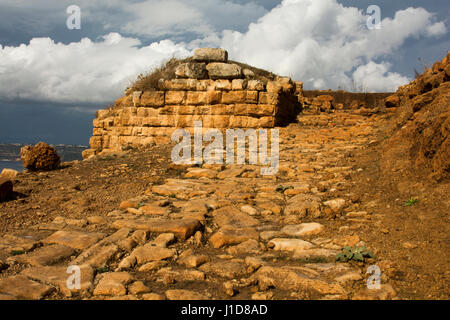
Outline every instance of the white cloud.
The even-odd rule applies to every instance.
[[[387,92],[391,90],[410,81],[407,77],[402,76],[397,73],[388,72],[391,64],[385,63],[377,64],[371,61],[367,64],[358,67],[353,74],[353,78],[355,87],[364,91],[370,91]]]
[[[173,56],[184,57],[190,54],[183,46],[168,40],[153,43],[147,46],[137,47],[142,44],[138,39],[130,38],[125,38],[115,32],[104,36],[98,43],[86,38],[76,43],[66,44],[56,43],[48,38],[35,38],[27,45],[23,44],[17,47],[0,47],[0,99],[19,99],[68,103],[105,103],[120,96],[129,83],[140,73],[146,71]]]
[[[441,36],[447,33],[446,27],[444,22],[439,22],[437,23],[436,23],[427,27],[426,32],[429,36]]]
[[[95,42],[87,38],[68,44],[56,43],[49,38],[36,38],[25,44],[15,47],[0,47],[0,99],[23,99],[55,102],[80,103],[90,102],[104,104],[121,95],[127,86],[139,73],[144,72],[173,56],[183,57],[191,54],[194,47],[206,45],[225,47],[230,53],[230,58],[244,62],[304,81],[307,88],[352,88],[354,82],[365,87],[369,91],[388,91],[410,80],[405,77],[391,71],[390,58],[409,38],[437,37],[446,33],[446,25],[442,22],[436,22],[432,14],[421,8],[409,8],[397,12],[393,18],[383,19],[381,30],[369,30],[366,26],[367,16],[356,8],[345,7],[334,0],[285,0],[279,5],[250,24],[246,32],[228,30],[216,32],[217,26],[230,26],[233,15],[244,21],[242,17],[255,10],[254,18],[261,14],[256,3],[239,4],[229,1],[209,0],[168,1],[152,0],[120,2],[100,0],[89,6],[87,0],[80,0],[82,4],[86,3],[85,16],[94,19],[97,6],[102,3],[109,8],[119,8],[127,4],[129,12],[139,16],[134,22],[124,24],[131,32],[175,34],[189,28],[202,36],[188,44],[165,40],[143,46],[139,39],[112,33]],[[149,10],[148,3],[159,3],[158,11],[151,13],[152,19],[148,18]],[[24,5],[24,0],[18,0],[17,5]],[[186,6],[193,10],[182,10]],[[50,4],[52,0],[45,1]]]
[[[245,29],[251,21],[255,21],[268,11],[263,7],[252,1],[244,4],[235,3],[231,1],[215,0],[147,0],[140,2],[123,4],[123,11],[133,14],[131,15],[135,18],[127,22],[125,26],[121,27],[121,31],[143,36],[171,36],[192,33],[198,36],[208,36],[209,34],[229,28],[238,29]]]
[[[280,5],[251,25],[246,33],[228,30],[223,32],[220,45],[228,49],[231,57],[281,74],[288,75],[305,82],[307,88],[322,88],[352,87],[352,72],[361,65],[371,66],[370,62],[378,59],[387,57],[401,47],[408,38],[415,37],[437,36],[447,33],[444,22],[434,22],[433,15],[422,8],[409,8],[396,12],[394,19],[384,18],[381,30],[369,30],[366,25],[367,17],[362,11],[342,6],[335,0],[284,0]],[[397,86],[410,80],[397,74],[390,73],[387,77],[387,72],[377,72],[378,80],[392,86],[376,85],[373,73],[368,85],[368,90],[395,90]],[[388,67],[387,63],[381,62],[381,66]]]

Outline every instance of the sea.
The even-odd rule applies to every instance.
[[[13,169],[19,171],[19,172],[25,170],[20,159],[20,149],[26,145],[22,144],[0,144],[0,172],[5,168]],[[61,158],[62,162],[78,160],[82,160],[82,152],[88,148],[87,146],[77,145],[51,145],[56,148],[58,154]]]

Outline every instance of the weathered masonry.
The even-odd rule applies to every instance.
[[[294,119],[301,108],[298,101],[302,93],[302,83],[283,77],[276,77],[270,80],[255,77],[253,72],[228,61],[228,53],[222,49],[197,49],[192,60],[179,65],[176,70],[176,78],[167,80],[160,79],[157,89],[145,91],[127,91],[125,96],[117,100],[113,108],[106,110],[99,110],[93,123],[94,127],[90,145],[91,149],[84,153],[85,157],[106,150],[117,151],[126,146],[138,146],[169,142],[175,128],[184,128],[189,131],[193,131],[194,121],[202,121],[204,130],[215,128],[222,130],[229,128],[270,128],[285,124]]]

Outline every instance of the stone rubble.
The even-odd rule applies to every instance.
[[[35,226],[42,233],[36,236],[23,236],[32,230],[16,235],[0,236],[0,258],[7,257],[0,264],[0,299],[55,299],[69,297],[80,299],[111,299],[172,300],[227,299],[231,297],[243,299],[395,299],[395,288],[384,282],[381,290],[367,290],[363,265],[335,262],[335,256],[344,245],[360,245],[364,239],[362,227],[370,217],[370,207],[364,207],[350,195],[340,191],[349,183],[346,176],[358,168],[338,166],[340,162],[357,150],[366,147],[377,134],[377,118],[386,114],[363,115],[351,110],[341,110],[330,114],[301,114],[297,122],[280,129],[280,169],[275,176],[263,177],[258,165],[186,165],[176,177],[169,178],[160,184],[151,186],[145,193],[117,204],[117,209],[104,217],[93,211],[91,216],[75,221],[60,218],[50,224]],[[161,107],[172,91],[142,94],[137,102],[142,108],[126,107],[120,116],[97,119],[96,129],[119,128],[132,130],[137,127],[113,127],[114,123],[123,121],[140,121],[134,113],[149,112],[156,106]],[[206,95],[207,91],[182,91],[199,84],[179,79],[172,84],[181,86],[180,101]],[[77,290],[67,288],[67,267],[80,266],[82,287]],[[199,61],[228,61],[224,52],[199,52],[193,58]],[[98,133],[92,146],[99,149],[114,145],[99,141],[108,136]],[[236,94],[235,99],[240,99],[242,92],[214,90],[223,99],[229,94]],[[247,85],[256,90],[262,89],[262,84],[249,81]],[[342,228],[329,229],[338,218]],[[268,98],[269,92],[260,91],[259,98]],[[268,87],[290,85],[281,81]],[[141,127],[158,131],[162,127]],[[12,268],[22,270],[15,275]],[[119,135],[113,139],[132,136]],[[155,115],[163,123],[165,118]]]

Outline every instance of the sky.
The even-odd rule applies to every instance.
[[[228,50],[230,59],[247,63],[304,82],[305,89],[357,89],[372,92],[395,91],[397,87],[412,81],[415,69],[420,70],[445,56],[450,46],[449,18],[450,4],[448,0],[407,1],[343,0],[122,0],[0,0],[0,143],[35,143],[42,140],[54,144],[88,144],[95,110],[104,108],[121,96],[138,74],[147,72],[172,57],[188,57],[196,47],[221,47]],[[75,21],[69,8],[74,5],[80,9],[80,29],[68,28],[67,23]],[[368,10],[372,5],[378,5],[381,20],[376,29],[376,12]]]

